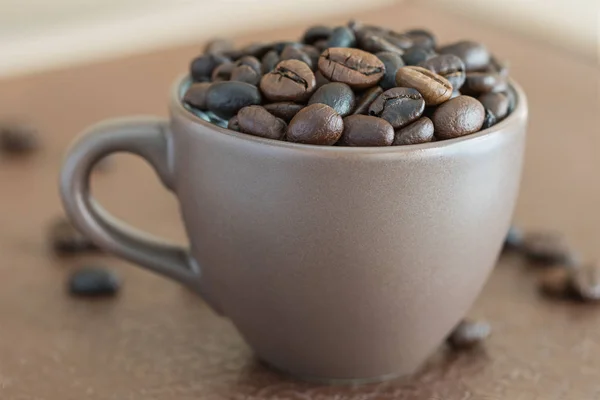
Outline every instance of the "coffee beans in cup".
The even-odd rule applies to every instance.
[[[255,43],[237,50],[228,40],[214,40],[206,46],[204,52],[191,62],[190,71],[192,82],[182,99],[185,106],[196,115],[218,126],[253,136],[304,144],[366,147],[415,145],[463,137],[490,128],[507,117],[514,108],[515,97],[508,84],[508,65],[495,57],[483,43],[467,40],[451,43],[441,43],[429,30],[415,29],[400,32],[351,20],[346,26],[315,26],[308,28],[298,41],[283,40],[270,43]]]

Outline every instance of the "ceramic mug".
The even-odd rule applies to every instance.
[[[259,138],[218,127],[199,118],[182,105],[181,98],[189,80],[178,80],[170,97],[170,119],[138,118],[101,123],[83,135],[71,148],[61,172],[61,193],[66,211],[77,227],[100,247],[134,263],[184,283],[199,292],[217,312],[229,318],[259,357],[275,368],[309,380],[366,382],[411,373],[432,353],[472,305],[496,261],[510,223],[519,187],[525,141],[527,106],[524,93],[517,84],[510,85],[517,99],[513,114],[490,129],[462,138],[419,145],[377,148],[311,146]],[[176,195],[191,247],[183,248],[150,237],[125,226],[106,213],[90,196],[89,185],[91,168],[103,157],[116,152],[131,152],[151,163],[165,187]]]

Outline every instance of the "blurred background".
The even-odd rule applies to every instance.
[[[401,2],[403,0],[338,0],[334,1],[304,0],[0,0],[0,76],[7,76],[148,51],[180,44],[197,43],[200,39],[217,35],[236,35],[243,31],[286,26],[342,13],[349,14]],[[597,62],[599,50],[598,39],[600,26],[599,1],[592,0],[420,0],[421,4],[443,9],[448,12],[478,19],[480,23],[491,24],[547,42]]]

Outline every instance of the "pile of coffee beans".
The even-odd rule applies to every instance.
[[[207,45],[203,54],[192,61],[190,74],[193,82],[183,97],[184,104],[198,116],[219,126],[259,137],[313,145],[368,146],[392,146],[417,144],[456,138],[488,128],[505,118],[514,109],[515,99],[508,87],[508,68],[491,55],[484,45],[469,40],[440,46],[432,33],[423,29],[400,32],[352,21],[346,27],[313,26],[306,31],[300,40],[253,44],[238,50],[228,40],[215,40]]]

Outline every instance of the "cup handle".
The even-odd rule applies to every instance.
[[[100,247],[122,258],[182,283],[200,292],[199,281],[201,270],[187,249],[163,241],[130,227],[108,214],[92,197],[90,191],[90,176],[94,165],[104,157],[112,153],[127,152],[140,156],[152,166],[162,182],[168,189],[173,190],[172,169],[172,145],[168,121],[158,118],[143,117],[114,120],[102,123],[92,128],[78,139],[69,151],[62,168],[60,179],[60,189],[64,208],[76,227]],[[212,302],[204,296],[208,303],[215,308]]]

